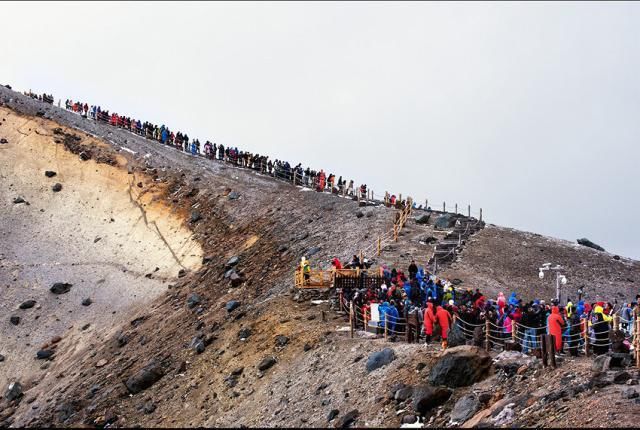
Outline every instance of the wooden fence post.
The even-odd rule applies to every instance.
[[[555,336],[553,335],[548,335],[546,336],[547,342],[547,352],[549,355],[549,360],[551,367],[555,369],[557,366],[556,367],[555,346]]]
[[[512,339],[513,343],[517,343],[517,327],[516,322],[515,320],[511,320]]]
[[[377,247],[377,255],[380,256],[381,252],[381,240],[380,236],[378,236]]]
[[[353,338],[354,338],[354,315],[353,302],[350,302],[350,309],[349,313],[350,317],[350,337]]]
[[[486,350],[486,351],[490,351],[491,347],[490,349],[490,322],[487,318],[485,324],[485,326],[486,346],[485,344]]]
[[[479,217],[479,221],[482,221],[482,208],[480,208]]]
[[[446,202],[443,202],[443,212],[446,212]]]
[[[539,343],[541,347],[541,348],[543,367],[547,368],[548,364],[548,349],[547,336],[546,334],[544,335],[540,335],[539,338]]]
[[[619,328],[619,323],[620,317],[618,314],[614,314],[613,319],[613,330],[614,332],[618,330]]]
[[[471,216],[471,207],[472,206],[468,205],[468,218],[472,217]]]
[[[426,199],[425,202],[425,210],[429,207],[428,203],[428,199]]]
[[[384,332],[384,340],[387,341],[388,333],[388,314],[385,314]]]
[[[458,206],[456,202],[455,205],[455,214],[458,214]]]

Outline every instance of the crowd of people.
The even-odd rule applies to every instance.
[[[34,93],[30,91],[25,91],[23,94],[26,96],[31,98],[37,100],[50,104],[54,104],[54,100],[53,95],[47,94],[46,93],[38,94]]]
[[[206,140],[202,145],[199,139],[190,139],[187,134],[180,131],[173,130],[163,124],[159,125],[106,110],[100,106],[67,99],[65,103],[65,109],[76,113],[90,119],[114,126],[165,145],[172,146],[181,151],[213,160],[225,161],[239,167],[247,168],[268,175],[322,192],[329,192],[355,198],[359,197],[365,199],[370,196],[367,184],[354,185],[354,181],[326,172],[322,169],[317,171],[308,167],[304,168],[301,163],[294,164],[284,160],[277,159],[273,160],[268,156],[241,150],[236,147],[227,146]],[[406,202],[386,193],[385,200],[390,206],[402,207]]]
[[[488,340],[491,346],[515,340],[525,354],[540,349],[540,336],[544,334],[554,335],[556,352],[561,355],[568,354],[576,356],[584,350],[585,341],[589,344],[595,354],[602,354],[612,350],[616,352],[628,352],[631,346],[630,340],[634,317],[640,298],[640,294],[622,306],[603,301],[588,302],[581,297],[575,302],[569,298],[566,304],[560,304],[555,298],[547,302],[541,298],[525,302],[514,292],[507,297],[502,293],[492,299],[477,289],[459,289],[451,282],[433,275],[412,261],[406,272],[382,265],[382,281],[379,285],[356,289],[347,288],[342,293],[342,301],[348,307],[353,306],[356,324],[363,329],[374,327],[379,334],[385,332],[392,337],[402,334],[410,342],[441,340],[443,349],[447,347],[449,337],[454,333],[481,346]],[[331,263],[334,268],[354,267],[355,255],[351,262],[344,264],[335,259]],[[614,315],[619,317],[619,330],[611,332]]]

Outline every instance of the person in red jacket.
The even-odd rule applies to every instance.
[[[341,263],[339,259],[338,258],[334,258],[331,263],[335,268],[336,270],[340,270],[343,268]]]
[[[452,319],[451,314],[442,307],[443,306],[438,306],[436,312],[435,317],[437,321],[441,328],[442,346],[443,349],[446,349],[447,345],[447,337],[450,324]]]
[[[565,326],[564,320],[560,314],[558,306],[553,306],[551,313],[548,318],[547,322],[549,334],[555,336],[555,345],[556,351],[561,351],[563,342],[562,337],[562,332]]]
[[[427,306],[425,309],[423,320],[425,335],[427,344],[429,343],[433,334],[433,324],[435,320],[435,315],[433,311],[433,303],[427,301]]]

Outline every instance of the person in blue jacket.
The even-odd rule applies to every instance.
[[[379,326],[382,330],[382,334],[383,332],[384,334],[385,320],[387,320],[387,315],[389,312],[389,304],[386,300],[380,305],[378,306],[379,318]]]
[[[515,292],[512,292],[508,300],[508,304],[514,306],[518,306],[518,300]]]
[[[399,319],[399,313],[397,309],[393,300],[391,300],[388,313],[389,319],[388,328],[389,332],[395,334],[395,330]]]

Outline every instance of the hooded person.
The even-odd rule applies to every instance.
[[[396,308],[394,300],[391,300],[389,306],[389,319],[388,328],[389,332],[395,335],[396,333],[396,327],[399,321],[400,316],[399,315],[398,309]]]
[[[447,345],[447,337],[450,324],[452,318],[450,313],[443,308],[442,306],[438,306],[436,311],[435,318],[441,328],[442,344],[443,349],[446,349]]]
[[[429,343],[433,334],[433,330],[434,326],[433,325],[435,321],[435,314],[433,310],[433,303],[427,301],[423,319],[424,329],[426,339],[426,343]]]
[[[384,334],[385,325],[386,323],[387,332],[391,334],[393,321],[391,317],[389,317],[390,313],[391,313],[390,306],[389,302],[385,300],[378,308],[379,316],[379,326]]]
[[[595,337],[595,341],[593,345],[594,354],[599,355],[607,353],[609,349],[609,326],[608,322],[612,319],[610,316],[604,314],[602,306],[596,304],[591,319],[591,324]]]
[[[553,306],[550,314],[547,320],[547,323],[549,334],[554,336],[555,342],[556,351],[561,351],[563,343],[562,336],[562,332],[565,326],[565,322],[560,314],[559,308],[557,306]]]
[[[569,325],[568,346],[568,350],[570,355],[574,357],[578,356],[578,346],[580,342],[582,326],[580,318],[574,305],[571,311],[571,316],[568,321]]]
[[[342,265],[339,259],[338,258],[334,258],[332,261],[332,265],[334,266],[336,270],[340,270],[342,269]]]
[[[503,292],[500,292],[497,298],[497,304],[500,309],[504,309],[506,305],[506,299]]]

